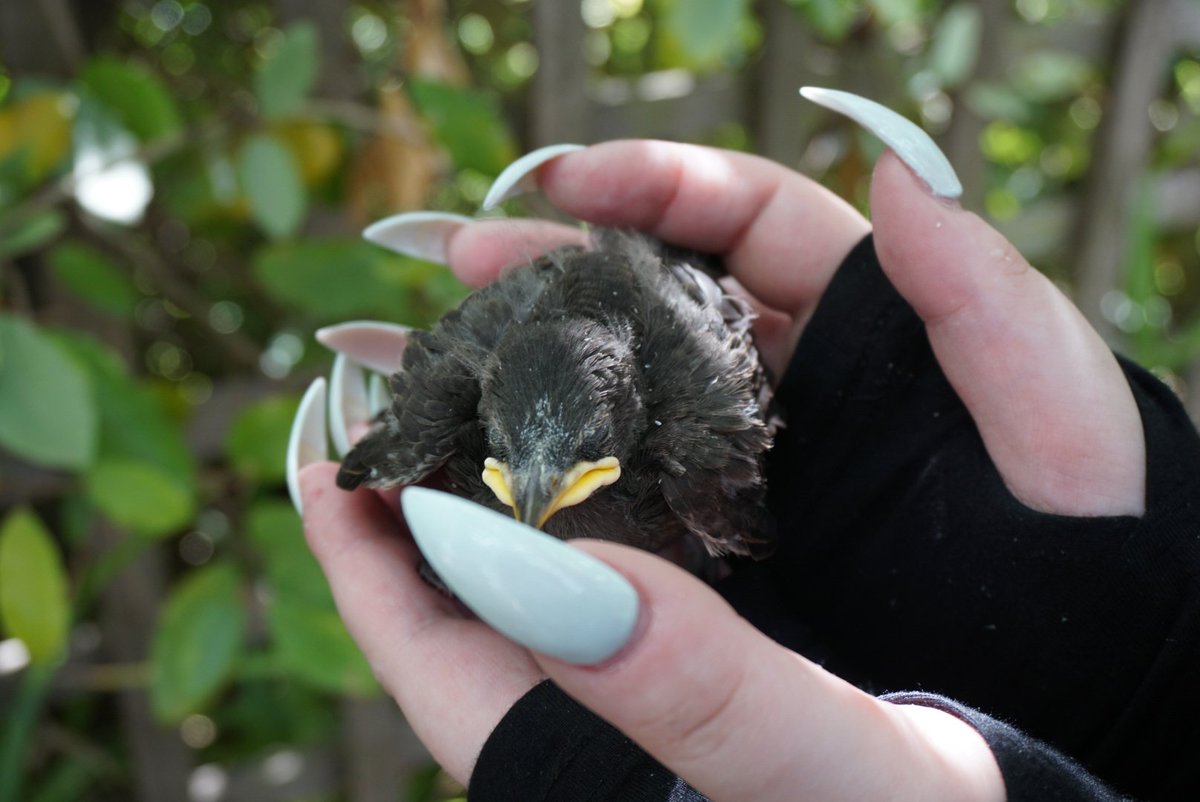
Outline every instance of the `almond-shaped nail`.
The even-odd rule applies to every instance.
[[[537,188],[536,177],[536,170],[545,163],[566,154],[583,150],[586,146],[575,144],[559,144],[544,147],[531,152],[519,158],[503,170],[487,193],[481,207],[485,211],[491,210],[504,201]]]
[[[457,214],[425,211],[400,214],[376,222],[363,231],[363,238],[388,249],[409,256],[443,265],[447,264],[447,244],[450,237],[466,224],[471,222],[472,218]]]
[[[297,512],[303,516],[303,511],[299,481],[299,472],[304,466],[326,459],[328,455],[326,427],[326,381],[322,378],[315,379],[305,393],[299,406],[290,432],[286,458],[286,481],[290,497]]]
[[[343,458],[352,449],[351,430],[362,428],[371,419],[366,376],[360,365],[340,352],[335,359],[329,381],[329,434],[338,455]]]
[[[920,126],[894,111],[876,102],[848,92],[814,87],[802,87],[799,93],[810,101],[851,118],[875,135],[891,148],[910,169],[929,186],[933,194],[948,200],[956,200],[962,196],[962,185],[948,159],[931,138]]]
[[[371,373],[368,382],[368,406],[369,416],[373,418],[389,406],[392,401],[392,395],[386,379],[377,373]]]
[[[489,625],[508,638],[535,651],[582,666],[600,663],[617,653],[633,634],[640,606],[635,589],[621,574],[597,559],[565,543],[502,514],[456,496],[424,488],[409,487],[400,495],[403,511],[422,554],[459,599]]]
[[[347,322],[321,328],[315,332],[315,338],[326,347],[349,358],[370,370],[390,376],[401,367],[403,356],[411,329],[401,325],[379,321],[360,320]]]

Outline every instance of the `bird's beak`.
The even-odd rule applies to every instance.
[[[537,465],[520,472],[513,472],[507,465],[488,457],[482,479],[501,501],[512,508],[516,519],[540,529],[559,509],[581,503],[602,487],[611,484],[619,479],[621,473],[620,462],[614,457],[606,457],[595,462],[582,461],[560,476]]]
[[[557,485],[552,476],[543,478],[542,472],[536,469],[523,476],[517,477],[514,497],[514,515],[517,520],[540,529],[556,510],[554,492],[548,489]]]

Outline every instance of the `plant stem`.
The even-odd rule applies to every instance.
[[[24,775],[23,764],[28,746],[56,665],[43,665],[33,664],[27,671],[20,684],[12,707],[3,724],[3,731],[0,735],[0,802],[18,802],[21,795],[21,783]]]

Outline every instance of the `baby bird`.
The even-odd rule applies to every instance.
[[[392,402],[343,462],[337,478],[340,488],[383,487],[433,480],[447,490],[502,511],[560,538],[587,537],[618,541],[656,552],[694,536],[711,555],[767,556],[773,547],[774,527],[765,507],[764,459],[775,428],[768,409],[772,392],[749,330],[753,315],[746,301],[724,292],[713,279],[648,237],[601,230],[590,249],[560,248],[473,293],[428,331],[411,334],[400,370],[391,377]]]

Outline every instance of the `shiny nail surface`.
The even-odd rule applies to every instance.
[[[338,457],[343,457],[352,449],[350,430],[368,423],[371,417],[366,377],[360,365],[340,352],[335,359],[330,376],[328,401],[329,405],[329,433]]]
[[[440,212],[411,212],[388,217],[373,224],[363,231],[364,238],[378,245],[405,255],[441,264],[447,264],[447,241],[454,233],[473,219],[462,215]]]
[[[878,137],[900,157],[916,175],[924,181],[935,195],[952,201],[962,196],[962,185],[948,159],[924,130],[910,120],[883,105],[848,92],[814,87],[802,87],[799,93],[810,101],[851,118]]]
[[[322,328],[316,331],[315,336],[317,340],[331,350],[345,355],[359,364],[375,372],[390,375],[400,369],[410,329],[401,325],[377,321],[351,321]]]
[[[297,512],[303,515],[302,503],[298,475],[301,469],[307,465],[327,459],[328,455],[326,428],[326,381],[322,378],[315,379],[305,393],[298,408],[289,437],[286,459],[286,481],[290,497]]]
[[[502,171],[493,184],[486,196],[481,207],[484,211],[491,210],[504,201],[529,191],[536,189],[536,170],[545,163],[566,154],[583,150],[586,146],[574,144],[558,144],[544,147],[531,152],[519,158]]]
[[[510,639],[533,650],[567,662],[586,665],[600,663],[617,653],[632,635],[638,616],[639,603],[636,591],[626,579],[608,565],[559,540],[480,505],[446,493],[410,486],[401,495],[402,509],[421,552],[454,593],[485,622]]]
[[[369,417],[373,418],[389,406],[392,401],[392,395],[386,379],[377,373],[372,373],[368,381],[368,405]]]

